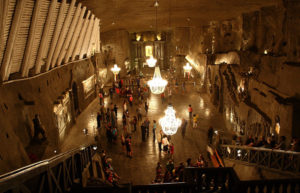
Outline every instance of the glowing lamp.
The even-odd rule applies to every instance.
[[[186,73],[188,74],[188,78],[192,69],[192,66],[190,66],[190,63],[186,63],[186,64],[187,65],[183,66],[184,72],[184,78]]]
[[[172,135],[176,134],[176,133],[178,129],[181,124],[181,120],[177,118],[176,118],[175,114],[175,110],[174,110],[172,105],[169,105],[165,111],[165,116],[159,120],[159,124],[161,125],[162,129],[163,132],[167,135]]]
[[[164,92],[165,88],[168,83],[166,80],[162,79],[160,72],[160,71],[159,67],[155,67],[155,69],[154,74],[152,79],[147,82],[149,87],[150,87],[151,92],[154,94],[160,94]]]
[[[114,77],[115,82],[117,77],[117,76],[119,73],[121,69],[121,68],[118,67],[117,64],[116,65],[115,63],[113,68],[111,68],[112,73],[113,71]]]
[[[153,58],[153,56],[150,56],[146,61],[149,67],[155,67],[156,63],[157,63],[157,59]]]

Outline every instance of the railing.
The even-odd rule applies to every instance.
[[[257,166],[280,170],[283,171],[287,171],[295,173],[300,173],[300,153],[291,151],[275,150],[264,148],[259,148],[243,146],[227,145],[221,145],[220,147],[223,158],[227,158],[232,160],[236,160],[248,162],[248,163],[257,165]]]
[[[189,168],[185,168],[184,172],[184,176],[185,182],[187,182],[190,186],[192,188],[192,192],[205,192],[209,191],[216,192],[235,192],[235,188],[239,186],[238,185],[239,180],[234,171],[233,168],[195,168],[191,167]]]
[[[190,192],[190,188],[186,182],[177,182],[175,183],[165,183],[159,184],[141,185],[136,185],[132,187],[132,193],[188,193]]]
[[[12,192],[17,193],[21,192],[26,193],[48,193],[65,192],[70,191],[72,186],[74,182],[81,183],[82,179],[82,172],[90,162],[92,157],[93,152],[92,146],[82,146],[84,147],[77,148],[50,158],[24,167],[0,176],[0,193],[5,193]]]

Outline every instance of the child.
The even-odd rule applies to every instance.
[[[198,116],[199,115],[195,114],[193,116],[193,128],[197,128],[197,122]]]

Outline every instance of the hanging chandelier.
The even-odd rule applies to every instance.
[[[115,63],[113,68],[111,68],[112,73],[113,71],[114,77],[115,82],[117,77],[117,76],[119,73],[121,69],[121,68],[118,67],[117,64],[116,65]]]
[[[188,76],[188,78],[192,69],[192,66],[190,66],[190,63],[186,63],[186,64],[187,65],[183,66],[184,72],[184,78],[187,72]]]
[[[158,60],[152,57],[154,56],[150,56],[146,61],[149,67],[155,67],[157,61]]]
[[[168,83],[166,80],[162,79],[159,67],[155,67],[155,69],[154,74],[152,79],[147,82],[149,87],[150,87],[151,92],[154,94],[160,94],[164,92],[165,88]]]
[[[159,120],[159,121],[160,126],[161,124],[162,130],[166,135],[172,135],[176,134],[176,133],[178,129],[181,124],[181,120],[177,118],[176,119],[175,113],[176,111],[174,110],[172,105],[169,105],[165,111],[165,116]]]

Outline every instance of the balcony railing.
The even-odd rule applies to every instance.
[[[291,151],[275,150],[264,148],[250,147],[246,146],[226,145],[221,145],[220,147],[223,158],[234,160],[242,161],[262,167],[283,171],[287,171],[295,173],[300,173],[300,153]]]
[[[49,159],[44,160],[24,167],[0,176],[0,193],[16,192],[17,193],[44,193],[65,192],[70,191],[72,186],[74,182],[81,183],[82,181],[82,174],[84,170],[91,160],[93,152],[92,146],[82,146],[82,147],[74,149],[64,153],[55,156]]]

